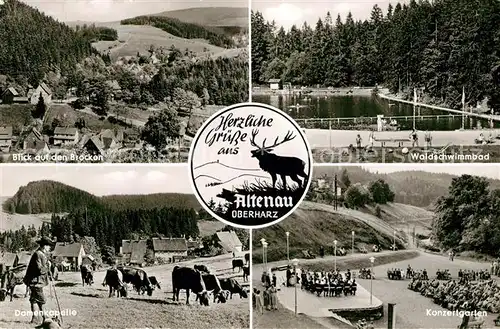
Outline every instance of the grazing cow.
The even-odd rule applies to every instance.
[[[245,262],[247,264],[249,264],[250,260],[250,253],[246,253],[244,256]]]
[[[238,268],[238,273],[240,272],[244,265],[244,263],[243,259],[233,259],[232,262],[232,267],[233,273],[235,268]]]
[[[90,286],[94,283],[92,269],[90,265],[81,265],[80,268],[81,276],[82,280],[82,284],[84,287],[86,283],[88,285]]]
[[[248,298],[248,294],[247,293],[239,283],[233,278],[225,278],[220,280],[219,279],[222,290],[225,290],[230,292],[230,299],[232,299],[232,295],[235,294],[239,294],[240,298]]]
[[[123,278],[125,283],[131,283],[134,287],[138,294],[142,294],[146,291],[148,296],[152,296],[154,288],[147,274],[144,270],[128,267],[121,267],[121,266],[117,268],[123,272]]]
[[[173,299],[179,301],[179,296],[180,290],[185,289],[186,291],[186,304],[189,304],[189,300],[190,290],[197,295],[201,305],[209,306],[208,294],[202,277],[202,273],[192,268],[175,266],[172,273]]]
[[[220,282],[216,275],[212,274],[202,274],[202,276],[205,286],[206,289],[209,294],[213,294],[214,299],[213,302],[215,303],[216,301],[224,303],[228,300],[226,299],[225,299],[223,295],[221,295],[222,290]]]
[[[305,162],[299,158],[286,156],[282,156],[271,153],[275,147],[290,141],[295,138],[292,131],[289,131],[280,143],[277,137],[273,145],[267,146],[265,144],[266,140],[264,139],[262,146],[256,145],[255,138],[259,132],[258,128],[252,131],[252,136],[250,139],[250,145],[258,149],[251,150],[251,156],[259,161],[259,167],[264,171],[270,174],[272,180],[273,188],[276,188],[276,182],[278,174],[281,178],[284,190],[287,190],[286,177],[289,177],[298,184],[299,188],[305,187],[308,176],[305,171]],[[303,178],[303,182],[299,177],[299,176]]]
[[[108,285],[109,287],[109,297],[113,296],[115,291],[117,292],[117,297],[127,297],[127,292],[123,279],[123,274],[120,270],[116,269],[108,269],[107,271],[102,285],[104,286]]]
[[[155,276],[150,276],[149,279],[150,282],[153,288],[153,289],[157,288],[161,290],[161,287]]]
[[[244,282],[248,282],[248,278],[250,274],[250,267],[251,266],[247,265],[243,267],[243,280]]]
[[[207,266],[205,265],[194,265],[194,269],[199,271],[200,272],[209,274],[210,272]]]
[[[27,267],[26,265],[20,265],[11,269],[6,271],[2,279],[2,288],[5,292],[6,295],[10,295],[10,301],[13,301],[14,290],[17,285],[21,285],[25,284],[23,279],[24,279],[25,274]],[[26,285],[26,290],[25,297],[27,297],[29,291]]]
[[[224,303],[229,299],[230,293],[228,290],[222,290],[219,294],[219,298],[217,302],[218,303]]]

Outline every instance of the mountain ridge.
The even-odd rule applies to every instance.
[[[126,209],[138,208],[147,209],[165,207],[201,209],[201,207],[193,194],[173,193],[165,193],[110,195],[98,196],[70,185],[51,180],[41,180],[28,183],[26,186],[21,186],[15,194],[3,202],[2,206],[3,210],[9,213],[28,214],[53,213],[68,212],[84,207],[104,207]]]

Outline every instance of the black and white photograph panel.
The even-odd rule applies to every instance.
[[[62,1],[28,0],[0,0],[0,161],[19,163],[75,163],[186,162],[191,139],[206,118],[223,107],[249,100],[249,64],[248,53],[249,17],[248,0],[173,1],[147,0],[82,0]]]
[[[249,231],[227,226],[209,216],[192,193],[187,166],[145,166],[135,167],[115,165],[61,165],[56,168],[52,165],[38,165],[34,171],[32,165],[0,166],[2,205],[0,220],[0,328],[73,328],[250,328],[250,290],[248,278],[250,274]]]
[[[325,163],[408,162],[428,163],[441,162],[500,162],[500,79],[499,48],[494,46],[499,32],[500,6],[499,1],[479,0],[472,5],[465,1],[425,0],[358,0],[350,1],[252,0],[251,28],[252,94],[252,101],[273,105],[289,113],[306,131],[317,162]]]
[[[406,164],[384,165],[369,164],[358,166],[315,166],[314,179],[307,198],[294,214],[274,226],[256,230],[252,232],[253,281],[253,328],[353,328],[363,329],[386,328],[494,328],[500,324],[500,255],[498,250],[500,235],[500,170],[498,165],[433,165],[419,166]]]

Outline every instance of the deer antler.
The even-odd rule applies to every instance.
[[[292,140],[296,137],[293,133],[292,131],[288,131],[287,133],[281,142],[278,142],[279,138],[280,137],[276,137],[276,138],[273,145],[267,146],[265,145],[268,138],[264,138],[262,145],[262,146],[257,145],[255,141],[255,137],[258,135],[259,131],[258,129],[253,129],[251,135],[250,141],[251,145],[261,150],[268,150]]]
[[[250,139],[250,144],[255,147],[260,149],[261,147],[258,146],[255,142],[255,137],[258,135],[259,131],[258,129],[253,129],[251,135],[252,135]]]
[[[278,142],[279,138],[280,137],[276,137],[276,138],[273,145],[266,147],[266,149],[275,148],[275,147],[285,143],[292,140],[296,137],[293,133],[292,131],[288,131],[287,133],[281,142]]]

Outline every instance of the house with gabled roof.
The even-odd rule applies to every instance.
[[[116,131],[112,129],[103,129],[98,136],[104,147],[104,149],[116,149],[121,147],[123,143],[124,139],[124,131],[120,129],[116,130]]]
[[[82,243],[75,243],[57,242],[53,251],[52,256],[56,261],[62,263],[64,267],[66,265],[70,265],[71,270],[78,270],[82,264],[83,258],[86,255]]]
[[[23,144],[23,150],[32,151],[33,153],[48,152],[50,149],[48,143],[48,138],[38,131],[37,127],[32,127],[29,133],[24,137]]]
[[[216,232],[216,234],[219,240],[219,244],[226,253],[237,253],[242,251],[242,249],[243,245],[234,231],[219,231],[221,232]]]
[[[94,155],[104,155],[105,153],[105,149],[103,144],[99,138],[95,135],[85,135],[82,139],[80,144],[89,154]]]
[[[79,142],[79,132],[77,128],[73,127],[56,127],[54,130],[54,134],[53,141],[54,145],[73,145]]]
[[[41,82],[34,90],[30,90],[28,93],[28,98],[30,99],[30,103],[34,105],[36,105],[39,101],[40,95],[44,100],[45,105],[52,103],[52,96],[53,94],[50,88],[43,82]]]
[[[152,241],[154,255],[155,259],[162,259],[167,262],[173,262],[184,257],[187,257],[188,247],[187,242],[185,238],[153,238]]]
[[[0,127],[0,151],[6,153],[10,152],[11,146],[12,146],[13,130],[12,126],[2,126],[4,127]]]
[[[129,264],[143,266],[145,263],[145,258],[147,250],[148,245],[147,240],[122,240],[122,245],[119,252],[123,255],[123,261],[125,264]]]
[[[17,90],[13,87],[8,87],[10,88],[5,89],[2,94],[1,97],[3,105],[4,104],[10,104],[14,103],[14,100],[15,98],[20,96]]]

